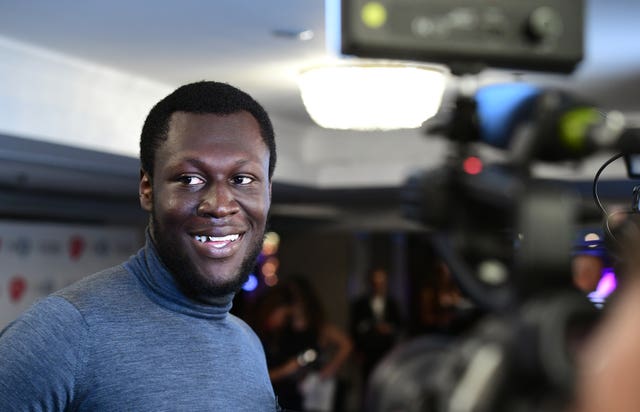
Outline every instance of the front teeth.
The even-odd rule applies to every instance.
[[[204,243],[208,241],[213,242],[232,242],[238,239],[239,238],[239,234],[231,234],[233,235],[228,235],[220,237],[210,236],[204,236],[196,235],[195,238],[198,242]]]

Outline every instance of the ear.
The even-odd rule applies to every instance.
[[[151,179],[147,172],[142,169],[140,171],[139,194],[140,204],[143,209],[148,212],[151,212],[153,207],[153,192]]]

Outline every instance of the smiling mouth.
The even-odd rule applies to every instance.
[[[195,240],[203,244],[207,243],[216,248],[223,248],[231,243],[236,241],[240,238],[240,234],[230,234],[232,235],[220,236],[214,236],[198,235],[194,236]]]

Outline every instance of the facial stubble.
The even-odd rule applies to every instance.
[[[264,228],[260,237],[256,238],[251,245],[237,272],[231,279],[224,283],[218,284],[203,273],[194,265],[178,242],[164,235],[153,209],[150,214],[152,219],[151,232],[152,238],[161,260],[168,269],[185,295],[193,299],[199,300],[227,295],[231,293],[237,293],[246,282],[255,265],[262,248],[264,236]]]

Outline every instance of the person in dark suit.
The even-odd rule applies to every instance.
[[[403,322],[397,301],[388,295],[388,272],[383,268],[377,267],[369,271],[369,290],[367,294],[356,299],[351,305],[350,329],[355,345],[355,351],[360,363],[363,381],[366,382],[370,374],[378,363],[397,343],[403,329]]]

